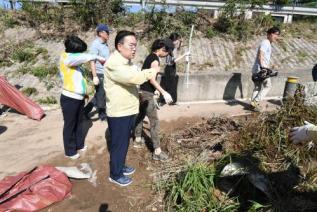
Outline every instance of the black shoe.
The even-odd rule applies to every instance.
[[[105,112],[99,112],[99,118],[101,121],[105,121],[107,117]]]

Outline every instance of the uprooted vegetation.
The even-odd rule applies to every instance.
[[[313,211],[317,209],[317,160],[317,147],[311,143],[297,146],[291,143],[288,138],[289,128],[303,124],[304,120],[316,123],[317,111],[317,106],[306,106],[299,101],[289,100],[279,110],[236,120],[225,118],[214,117],[192,127],[183,130],[168,137],[164,137],[163,142],[171,155],[172,159],[170,163],[158,166],[154,178],[156,185],[157,192],[164,200],[166,211],[254,211],[258,210],[265,211]]]

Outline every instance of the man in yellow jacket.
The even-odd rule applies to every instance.
[[[105,79],[106,103],[107,119],[111,140],[109,149],[110,151],[110,174],[109,181],[117,184],[121,186],[126,186],[132,183],[132,179],[127,176],[134,173],[135,169],[126,165],[125,162],[129,144],[132,129],[134,126],[135,116],[139,111],[139,97],[137,85],[139,85],[147,81],[156,76],[159,71],[159,68],[152,68],[142,71],[138,71],[136,67],[131,60],[135,57],[137,42],[135,34],[129,31],[121,31],[116,35],[115,42],[116,51],[110,55],[105,67]]]

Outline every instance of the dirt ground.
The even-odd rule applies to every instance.
[[[50,164],[56,166],[77,166],[82,163],[88,163],[97,174],[96,185],[86,180],[71,180],[73,184],[72,195],[63,201],[44,209],[44,211],[162,211],[162,200],[155,197],[152,187],[151,173],[156,163],[151,160],[151,153],[146,149],[136,149],[130,147],[128,155],[127,163],[137,169],[136,173],[132,177],[134,183],[127,187],[120,187],[111,183],[108,181],[109,171],[109,155],[105,138],[106,122],[97,121],[94,119],[85,121],[86,143],[88,146],[88,151],[81,155],[80,159],[73,161],[65,158],[63,153],[62,138],[62,129],[63,123],[60,109],[46,111],[46,116],[43,120],[39,122],[31,120],[24,116],[14,113],[8,112],[6,117],[0,117],[0,180],[6,176],[15,174],[19,172],[28,170],[35,166],[42,164]],[[173,106],[164,106],[159,111],[159,115],[161,122],[161,132],[167,134],[171,133],[197,122],[204,118],[210,117],[214,115],[238,116],[252,113],[245,109],[246,103],[242,102],[232,103],[222,103],[188,104],[184,104]],[[264,102],[262,106],[264,110],[270,110],[276,107],[276,101]]]

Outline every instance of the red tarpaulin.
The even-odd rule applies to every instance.
[[[16,110],[21,113],[26,115],[30,118],[32,119],[39,120],[44,116],[44,112],[42,108],[31,100],[25,96],[18,90],[13,86],[7,82],[6,78],[4,76],[0,76],[0,104],[5,105]]]
[[[0,211],[36,211],[46,207],[54,203],[62,200],[66,198],[70,193],[72,188],[72,184],[64,173],[51,166],[45,165],[36,168],[29,172],[23,172],[15,176],[9,176],[0,181]]]

